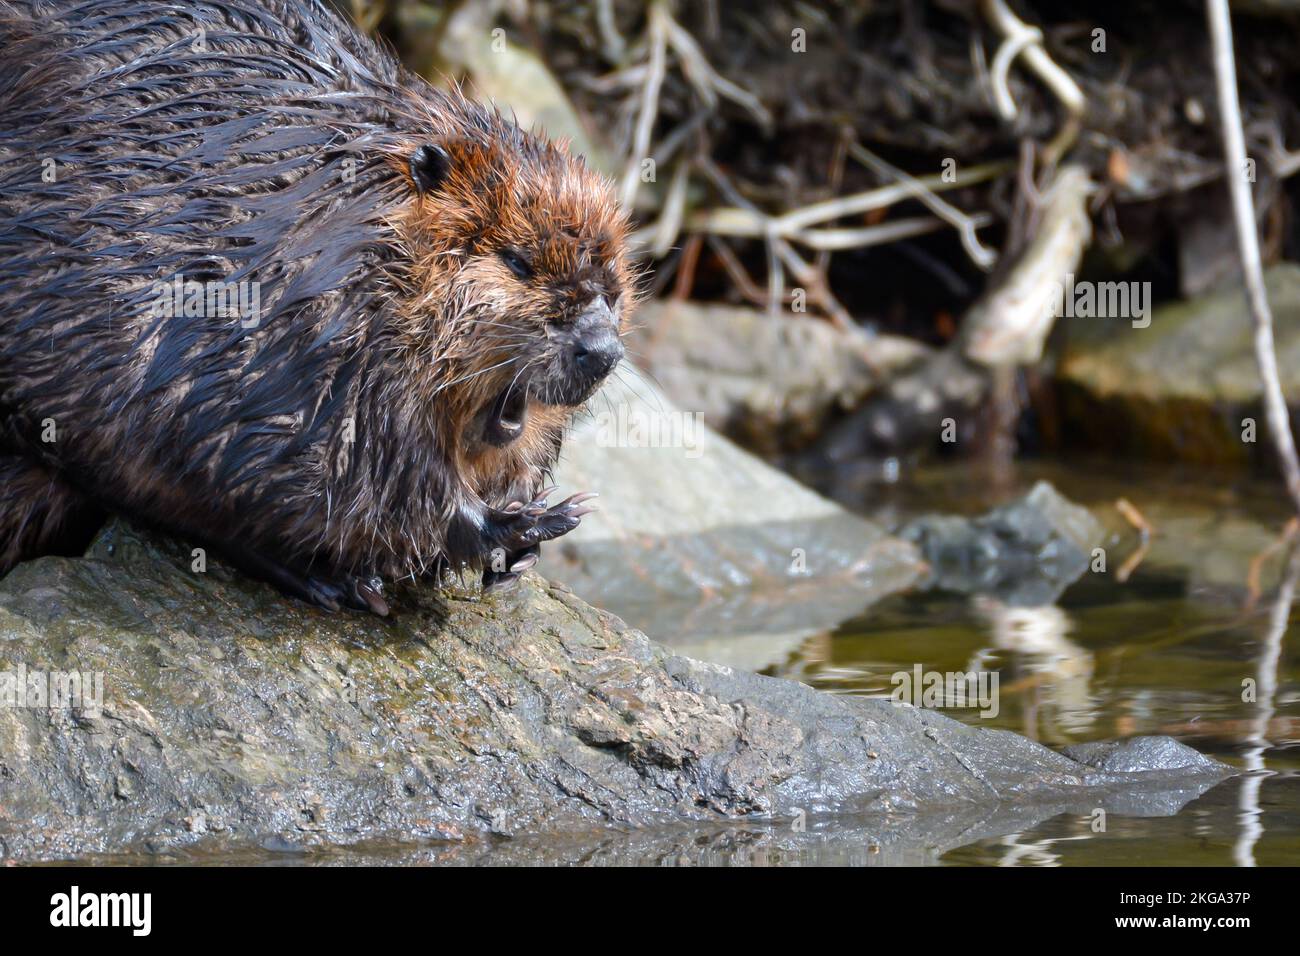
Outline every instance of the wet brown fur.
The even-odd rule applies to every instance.
[[[486,405],[519,375],[537,375],[553,361],[562,329],[593,296],[604,296],[623,315],[632,305],[625,222],[608,185],[581,161],[457,93],[437,92],[314,0],[208,0],[181,6],[148,0],[0,0],[0,333],[0,457],[15,478],[0,502],[0,555],[13,559],[46,553],[70,519],[104,507],[233,552],[248,548],[296,570],[395,578],[485,561],[498,538],[496,512],[512,499],[526,500],[544,484],[574,409],[531,393],[523,434],[503,449],[480,441],[474,428]],[[228,318],[159,316],[150,312],[158,283],[178,276],[261,283],[261,324],[244,329]],[[413,150],[435,142],[451,158],[446,180],[422,194],[409,171]],[[507,247],[527,252],[534,275],[520,280],[497,255]],[[40,178],[42,157],[55,157],[61,176],[52,183]],[[208,45],[196,52],[191,39],[201,25]],[[46,422],[57,423],[57,441],[41,437]]]

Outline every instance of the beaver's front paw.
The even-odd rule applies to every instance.
[[[489,512],[489,520],[493,527],[493,538],[507,555],[526,551],[536,545],[562,536],[578,526],[582,517],[594,511],[595,507],[583,507],[584,503],[596,497],[596,493],[575,494],[556,505],[547,507],[546,498],[555,489],[547,489],[529,503],[513,502],[502,509]]]
[[[546,499],[555,489],[550,487],[529,503],[513,502],[502,509],[491,511],[488,516],[497,545],[488,557],[482,578],[483,589],[489,591],[513,583],[529,568],[536,564],[540,554],[540,544],[564,535],[578,526],[582,517],[594,511],[595,507],[584,507],[584,503],[596,497],[595,493],[576,494],[553,506],[547,508]]]

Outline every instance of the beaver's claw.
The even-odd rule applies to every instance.
[[[491,519],[496,526],[499,545],[507,555],[523,552],[536,545],[562,536],[578,526],[582,517],[594,511],[595,507],[584,507],[584,503],[596,497],[595,493],[576,494],[553,506],[547,507],[546,498],[553,489],[548,489],[531,502],[512,502],[503,509],[492,513]]]
[[[246,573],[270,583],[289,595],[332,612],[344,607],[370,612],[382,617],[388,616],[390,609],[383,595],[383,583],[379,577],[360,577],[350,574],[335,573],[323,568],[291,564],[247,546],[225,545],[218,547],[221,553],[237,567]]]
[[[360,578],[349,575],[330,577],[308,574],[303,579],[303,598],[309,602],[331,611],[344,607],[369,612],[381,617],[387,617],[391,611],[383,593],[383,583],[379,577]]]
[[[540,556],[540,545],[534,545],[526,549],[507,554],[494,555],[492,564],[484,568],[482,576],[482,588],[487,592],[512,584],[527,570],[536,564]]]
[[[482,582],[484,590],[492,590],[516,581],[524,571],[536,564],[540,554],[540,544],[564,535],[578,526],[582,517],[597,509],[583,504],[596,497],[595,493],[576,494],[553,506],[547,508],[546,499],[556,489],[548,487],[529,503],[516,501],[489,515],[498,532],[497,537],[501,543],[490,558],[490,564],[484,569]]]

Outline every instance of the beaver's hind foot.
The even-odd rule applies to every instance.
[[[251,548],[226,545],[220,549],[230,562],[246,573],[274,585],[284,593],[310,604],[333,612],[345,607],[386,617],[391,611],[383,595],[383,584],[380,578],[326,572],[318,568],[300,570]]]

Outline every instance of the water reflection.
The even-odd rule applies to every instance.
[[[1052,602],[1023,607],[994,597],[932,592],[895,596],[878,605],[774,671],[836,693],[889,696],[888,674],[920,664],[928,671],[995,671],[1000,675],[1001,707],[995,720],[981,720],[974,711],[949,710],[948,715],[969,723],[1014,730],[1054,747],[1109,738],[1165,733],[1245,771],[1167,819],[1110,816],[1105,832],[1093,833],[1085,817],[1062,817],[943,853],[942,863],[991,865],[1052,865],[1063,863],[1270,865],[1300,859],[1300,656],[1286,653],[1286,637],[1300,583],[1300,530],[1278,540],[1286,505],[1267,488],[1129,473],[1111,467],[1067,472],[1057,469],[1034,469],[996,499],[955,471],[930,487],[910,486],[911,500],[885,502],[897,519],[929,510],[981,513],[1044,477],[1104,521],[1110,555],[1135,542],[1134,525],[1115,503],[1130,497],[1150,524],[1125,559],[1114,557],[1111,573],[1087,573]]]
[[[1292,545],[1285,576],[1270,610],[1267,635],[1258,661],[1256,683],[1258,713],[1253,730],[1248,739],[1251,745],[1243,755],[1243,763],[1248,774],[1241,786],[1240,799],[1242,832],[1234,849],[1234,859],[1239,866],[1255,866],[1254,848],[1264,831],[1259,791],[1265,778],[1265,755],[1272,745],[1268,740],[1269,728],[1275,712],[1279,665],[1300,572],[1300,549]],[[1288,527],[1288,538],[1294,537],[1294,523]]]
[[[1062,864],[1062,855],[1054,846],[1059,843],[1089,839],[1086,835],[1048,837],[1022,842],[1027,835],[1015,832],[1000,839],[999,843],[1007,848],[997,864],[1004,867],[1019,866],[1058,866]]]
[[[977,596],[971,599],[972,608],[988,629],[993,649],[1015,655],[1025,676],[1001,685],[1002,694],[1026,694],[1034,700],[1033,706],[1026,708],[1026,721],[1020,731],[1032,739],[1039,739],[1039,703],[1050,701],[1053,715],[1067,734],[1083,733],[1092,725],[1094,716],[1091,704],[1090,683],[1094,669],[1093,654],[1066,637],[1073,626],[1067,611],[1057,606],[1015,607],[986,596]],[[972,660],[972,669],[978,661],[981,667],[993,656],[982,649]]]

